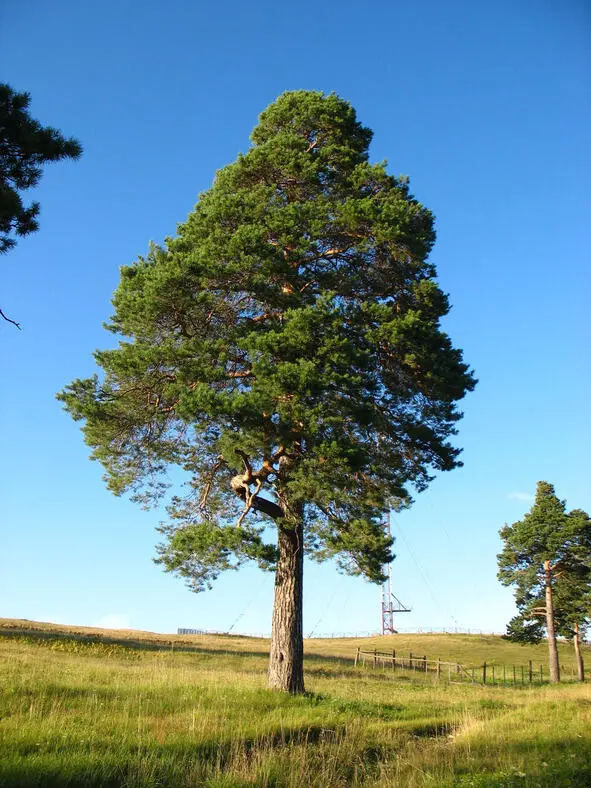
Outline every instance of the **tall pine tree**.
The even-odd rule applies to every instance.
[[[383,565],[391,559],[391,541],[382,528],[382,512],[395,501],[408,502],[411,489],[424,490],[433,472],[456,468],[460,451],[449,442],[460,415],[455,405],[476,382],[439,322],[450,306],[436,282],[434,265],[427,259],[435,238],[432,215],[410,194],[407,179],[389,176],[384,165],[367,161],[372,132],[358,122],[352,106],[334,94],[298,91],[283,94],[260,115],[249,151],[221,171],[175,236],[121,272],[110,330],[122,338],[117,348],[94,354],[103,375],[73,382],[59,396],[74,419],[83,419],[85,439],[106,470],[107,485],[117,494],[132,489],[144,503],[162,494],[162,472],[170,465],[180,466],[188,476],[188,495],[172,497],[158,561],[200,592],[222,572],[250,560],[276,572],[268,685],[293,692],[303,691],[302,593],[304,552],[319,560],[334,557],[344,570],[381,583]]]
[[[503,551],[498,556],[499,578],[503,584],[514,586],[516,603],[520,614],[510,623],[508,634],[516,639],[537,640],[541,633],[541,625],[535,621],[540,616],[544,616],[549,649],[550,681],[557,682],[561,679],[556,640],[557,634],[573,636],[579,671],[582,680],[582,662],[579,645],[579,630],[584,628],[589,611],[591,572],[591,522],[587,514],[580,509],[566,514],[565,502],[558,499],[551,484],[540,480],[537,486],[535,502],[523,519],[501,529],[500,534],[504,544]]]

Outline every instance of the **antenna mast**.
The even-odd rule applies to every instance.
[[[382,634],[395,634],[393,614],[401,612],[410,612],[410,609],[403,605],[392,593],[392,565],[390,563],[383,566],[383,571],[387,578],[382,587],[381,611],[382,617]],[[391,534],[391,529],[390,512],[388,511],[384,518],[383,526],[385,532],[389,537]]]

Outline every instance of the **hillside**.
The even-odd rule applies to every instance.
[[[265,690],[267,640],[219,635],[184,636],[60,626],[2,618],[0,628],[0,785],[15,788],[66,786],[299,786],[549,786],[591,784],[591,690],[588,684],[497,686],[450,682],[413,672],[353,667],[355,648],[405,651],[473,662],[543,661],[543,647],[519,647],[497,638],[451,635],[419,635],[357,640],[309,640],[306,644],[306,696],[295,697]],[[568,666],[569,649],[565,643],[562,656]]]
[[[547,669],[548,660],[547,645],[543,643],[533,645],[513,643],[498,635],[440,634],[401,634],[360,638],[330,638],[305,640],[305,655],[310,658],[335,658],[353,661],[357,648],[390,652],[394,649],[396,653],[408,657],[409,653],[469,665],[480,665],[484,661],[491,665],[524,665],[530,660],[537,666],[542,665]],[[13,633],[46,636],[101,638],[112,642],[146,647],[207,650],[267,655],[269,647],[268,639],[236,635],[214,634],[190,635],[162,634],[138,630],[112,630],[80,626],[69,626],[24,620],[0,618],[0,635]],[[574,676],[575,666],[573,646],[567,642],[560,642],[559,647],[560,660],[565,679]],[[583,646],[583,655],[591,668],[591,646]]]

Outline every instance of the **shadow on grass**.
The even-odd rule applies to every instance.
[[[345,735],[344,729],[301,726],[253,739],[195,743],[189,741],[173,744],[110,750],[110,743],[106,740],[91,753],[73,751],[66,753],[45,752],[28,757],[21,755],[0,762],[0,786],[8,788],[57,788],[76,787],[97,788],[174,786],[215,785],[234,786],[263,784],[257,781],[257,772],[262,760],[284,750],[284,758],[274,779],[265,779],[264,785],[285,785],[293,768],[302,769],[301,755],[289,751],[292,747],[306,746],[306,785],[319,785],[323,762],[340,747]],[[568,786],[575,788],[591,785],[591,765],[577,740],[562,740],[560,748],[552,747],[537,753],[537,757],[527,765],[527,757],[533,754],[526,742],[513,744],[510,748],[512,756],[527,756],[523,772],[515,769],[501,770],[492,762],[489,767],[477,757],[470,763],[456,761],[449,785],[485,788],[511,788],[515,786],[541,786],[545,788]],[[358,765],[363,764],[363,777],[372,784],[379,775],[382,764],[390,762],[395,754],[391,747],[375,745],[358,748],[354,756]],[[331,758],[333,785],[357,785],[359,774],[349,758]],[[427,784],[438,776],[425,764],[424,774]]]
[[[32,645],[54,642],[109,646],[115,646],[140,652],[177,653],[192,653],[200,655],[241,657],[265,659],[269,656],[267,650],[256,651],[213,647],[174,641],[164,642],[137,640],[109,635],[48,631],[31,627],[5,627],[0,630],[0,638],[13,639],[20,639]],[[334,676],[334,667],[342,675],[353,676],[359,674],[351,667],[353,654],[350,661],[340,656],[306,654],[304,660],[308,672],[319,675]],[[241,636],[234,636],[238,641]]]
[[[171,641],[167,644],[153,641],[135,640],[128,638],[93,634],[50,632],[37,629],[13,628],[3,628],[0,632],[0,638],[13,639],[23,639],[32,645],[53,641],[78,643],[91,645],[118,646],[126,649],[146,652],[191,653],[216,656],[265,657],[266,653],[262,651],[247,651],[224,649],[218,649]]]
[[[301,746],[307,748],[308,757],[316,758],[319,764],[326,747],[337,746],[345,735],[343,728],[325,728],[317,725],[288,728],[255,738],[203,742],[197,743],[190,741],[168,744],[155,744],[139,747],[132,745],[124,749],[108,740],[93,743],[93,753],[54,751],[34,752],[29,748],[20,748],[0,763],[0,786],[8,788],[64,788],[68,786],[86,786],[90,788],[124,786],[187,786],[217,784],[216,779],[225,778],[223,785],[253,785],[252,779],[232,779],[238,770],[243,773],[244,765],[251,765],[255,756],[264,758],[277,751],[286,750],[286,760],[290,757],[289,748]],[[344,762],[339,768],[339,776],[347,785],[353,768]],[[367,756],[377,764],[383,754],[376,750]]]

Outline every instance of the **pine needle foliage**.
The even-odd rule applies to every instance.
[[[516,640],[535,642],[543,636],[544,623],[548,636],[550,651],[556,662],[556,675],[559,676],[555,643],[555,634],[573,637],[585,631],[591,612],[591,521],[586,512],[578,509],[567,514],[565,502],[557,498],[553,485],[541,480],[537,486],[535,502],[523,519],[501,529],[500,534],[504,544],[502,552],[497,556],[499,569],[498,576],[503,585],[514,587],[515,599],[519,613],[508,625],[508,636]]]
[[[189,476],[188,494],[172,497],[159,560],[167,570],[183,575],[195,591],[207,588],[220,572],[252,559],[264,568],[275,567],[279,548],[264,530],[271,524],[287,532],[301,519],[306,552],[319,560],[335,558],[344,570],[380,583],[383,565],[391,559],[391,539],[384,534],[381,517],[388,505],[409,503],[412,490],[425,490],[435,471],[448,471],[461,464],[452,441],[460,414],[455,403],[476,385],[471,372],[439,323],[449,310],[448,297],[438,288],[434,264],[427,259],[435,239],[433,215],[411,195],[407,178],[388,175],[385,164],[370,164],[367,151],[373,133],[359,123],[351,105],[336,95],[297,90],[283,94],[261,114],[248,151],[220,171],[176,234],[122,271],[109,330],[120,337],[119,347],[94,354],[102,375],[73,382],[58,395],[71,415],[81,422],[93,458],[104,464],[108,486],[116,495],[130,490],[144,503],[154,502],[164,491],[163,476],[169,466],[179,466]]]
[[[15,236],[24,236],[38,229],[39,202],[32,202],[28,207],[23,204],[22,193],[38,184],[42,175],[42,166],[48,162],[69,158],[77,159],[83,151],[80,144],[75,138],[66,138],[57,130],[51,127],[44,127],[29,115],[31,96],[25,92],[16,92],[8,84],[0,83],[0,253],[6,252],[16,244]]]

